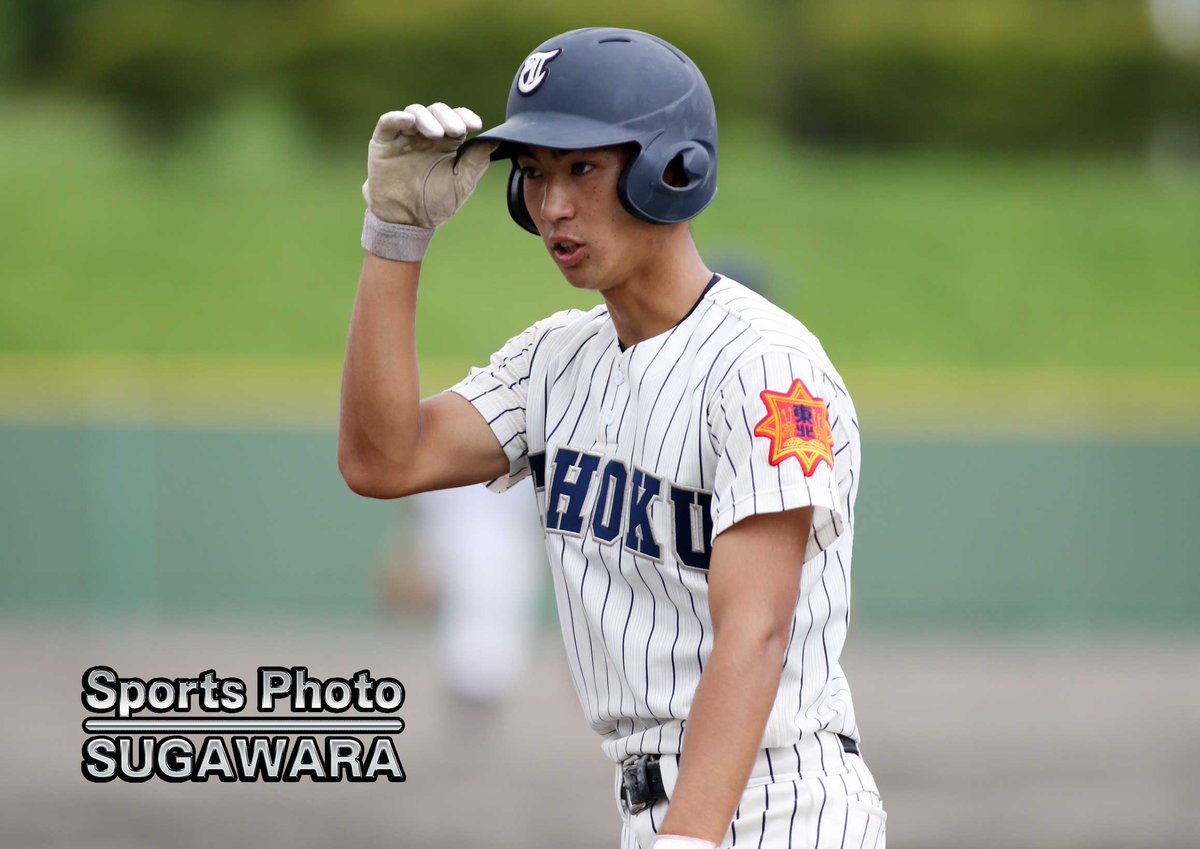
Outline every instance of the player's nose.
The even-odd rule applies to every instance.
[[[573,201],[566,181],[547,178],[544,194],[542,198],[541,213],[543,220],[554,221],[569,219],[573,217],[574,213]]]

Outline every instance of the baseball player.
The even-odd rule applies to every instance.
[[[381,116],[370,144],[363,243],[366,250],[345,358],[338,462],[349,487],[364,495],[387,498],[482,481],[499,492],[531,476],[543,524],[570,670],[585,714],[617,768],[615,789],[623,817],[622,849],[705,847],[883,847],[885,817],[876,787],[860,753],[857,721],[839,657],[848,629],[852,538],[861,451],[855,409],[841,379],[816,338],[797,320],[742,285],[705,267],[687,225],[715,195],[718,145],[714,105],[706,82],[690,58],[664,40],[632,30],[592,28],[556,35],[527,56],[513,81],[504,123],[465,142],[482,121],[468,109],[417,105]],[[559,311],[513,337],[483,366],[444,393],[420,401],[414,326],[417,284],[433,232],[465,202],[491,159],[510,159],[508,207],[516,223],[539,238],[569,284],[599,293],[602,303],[589,311]]]

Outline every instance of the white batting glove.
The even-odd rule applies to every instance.
[[[419,261],[434,229],[450,218],[469,197],[488,166],[490,155],[499,143],[485,142],[470,146],[459,158],[458,149],[468,134],[482,128],[482,120],[468,108],[452,109],[441,102],[427,107],[416,103],[401,111],[387,112],[380,117],[369,145],[368,178],[362,189],[368,208],[362,244],[369,251],[389,259]]]
[[[698,838],[667,834],[659,834],[653,844],[653,849],[718,849],[717,844]]]

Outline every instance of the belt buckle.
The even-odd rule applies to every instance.
[[[628,788],[623,784],[621,789],[620,798],[621,810],[625,816],[629,816],[637,814],[645,810],[649,806],[643,802],[634,803],[630,801]]]
[[[651,807],[650,800],[652,796],[647,769],[651,764],[658,762],[659,757],[655,755],[642,755],[623,765],[621,774],[622,784],[620,794],[621,809],[626,816],[637,814]],[[640,797],[639,801],[634,801],[634,788],[640,790]]]

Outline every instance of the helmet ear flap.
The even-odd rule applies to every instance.
[[[659,149],[653,141],[631,159],[620,177],[618,191],[622,203],[631,214],[649,222],[665,224],[682,222],[695,217],[711,202],[716,190],[716,157],[708,146],[698,140],[689,140]],[[674,185],[667,180],[667,170],[673,167],[678,171],[674,176],[682,180],[684,185]]]
[[[507,197],[507,204],[510,215],[517,224],[527,231],[535,235],[540,235],[528,211],[524,198],[522,173],[514,158],[508,182]]]

